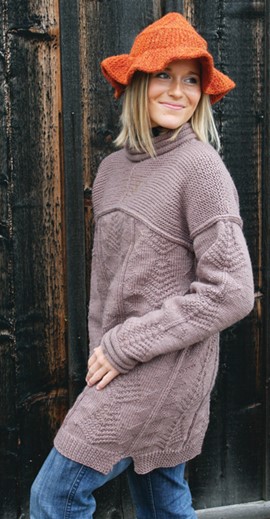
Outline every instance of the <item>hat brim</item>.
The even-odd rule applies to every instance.
[[[144,52],[141,56],[133,56],[129,54],[125,54],[109,57],[102,61],[101,65],[102,73],[115,89],[115,98],[120,97],[127,85],[129,85],[135,72],[138,71],[149,73],[155,73],[165,68],[170,62],[178,60],[199,59],[202,66],[202,92],[209,95],[211,103],[214,104],[235,87],[235,83],[227,76],[219,71],[214,66],[212,56],[205,49],[185,47],[181,46],[181,48],[169,49],[156,49],[155,54],[152,50]],[[158,68],[157,65],[157,55],[158,57]]]
[[[214,104],[219,101],[228,93],[236,87],[236,83],[226,75],[221,72],[214,67],[213,70],[212,78],[208,86],[204,89],[203,93],[208,94],[210,97],[211,104]]]

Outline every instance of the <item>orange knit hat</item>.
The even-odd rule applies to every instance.
[[[171,12],[147,27],[136,37],[130,53],[109,57],[103,60],[101,64],[101,68],[105,77],[112,85],[115,89],[115,97],[119,97],[123,93],[126,86],[130,84],[134,73],[137,71],[142,71],[148,73],[154,73],[164,69],[171,61],[187,59],[199,59],[202,66],[202,92],[208,94],[212,104],[218,101],[226,94],[235,87],[235,84],[230,78],[219,71],[214,66],[213,57],[207,50],[207,43],[186,20],[181,14]]]

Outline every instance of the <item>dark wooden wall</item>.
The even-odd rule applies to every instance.
[[[244,227],[253,263],[256,287],[256,304],[252,315],[222,334],[220,374],[213,395],[211,422],[202,455],[189,464],[188,474],[196,508],[204,508],[269,499],[269,338],[267,317],[269,290],[269,8],[267,0],[90,0],[2,0],[0,11],[0,161],[0,396],[0,517],[4,519],[27,518],[29,486],[52,443],[53,437],[66,411],[83,385],[87,353],[86,321],[92,235],[91,186],[100,160],[113,150],[112,138],[116,137],[120,106],[112,97],[111,89],[100,74],[99,62],[108,55],[128,52],[137,32],[167,11],[183,12],[206,39],[219,67],[236,81],[238,87],[214,109],[222,141],[222,154],[239,190]],[[98,494],[97,518],[131,519],[133,515],[124,476]]]
[[[0,67],[1,124],[0,128],[1,196],[0,268],[1,275],[0,312],[0,402],[1,459],[0,516],[4,518],[16,518],[27,508],[29,485],[52,440],[55,429],[59,426],[68,405],[68,379],[66,342],[65,265],[65,252],[63,228],[63,195],[61,157],[61,90],[59,28],[59,6],[56,0],[33,0],[7,1],[1,2]]]

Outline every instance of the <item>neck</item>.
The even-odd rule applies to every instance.
[[[178,134],[175,139],[169,138],[175,133],[171,130],[167,130],[158,126],[160,132],[158,136],[153,136],[153,142],[156,153],[156,156],[160,155],[169,151],[179,146],[188,140],[196,138],[196,136],[191,127],[190,123],[185,123],[181,128]],[[149,159],[150,155],[146,152],[139,152],[133,149],[126,145],[125,149],[127,157],[132,161],[139,161]]]
[[[162,128],[158,126],[159,127],[153,127],[152,130],[152,135],[153,137],[157,137],[159,134],[160,136],[160,134],[162,130]]]

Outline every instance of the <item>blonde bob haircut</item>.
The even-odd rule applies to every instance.
[[[121,119],[120,119],[122,128],[118,136],[114,142],[118,147],[122,147],[127,144],[133,149],[139,152],[147,152],[151,157],[155,157],[155,150],[153,145],[151,127],[148,111],[148,86],[150,74],[142,72],[136,72],[133,77],[131,84],[125,89]],[[190,121],[194,132],[200,141],[211,143],[218,151],[220,148],[220,142],[213,116],[209,95],[202,94],[197,107]],[[175,129],[170,139],[174,140],[182,127]]]

